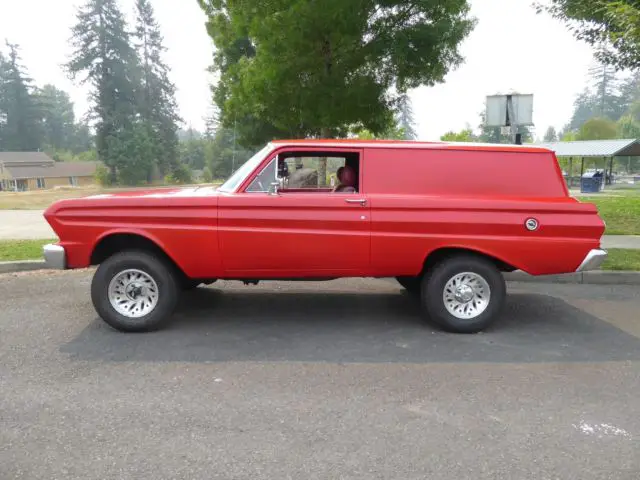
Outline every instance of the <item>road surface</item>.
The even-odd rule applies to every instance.
[[[98,321],[89,300],[90,275],[86,272],[37,272],[0,276],[0,478],[5,479],[333,479],[596,479],[637,480],[640,476],[640,295],[638,288],[570,285],[509,284],[510,298],[502,319],[488,332],[475,335],[445,334],[422,322],[416,304],[391,281],[348,280],[325,283],[273,283],[250,287],[221,283],[185,295],[170,329],[150,334],[121,334]]]

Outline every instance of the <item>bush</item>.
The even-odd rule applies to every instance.
[[[172,172],[165,178],[166,183],[171,184],[186,184],[192,182],[192,173],[190,169],[187,165],[181,163],[173,168]]]
[[[102,186],[109,186],[111,183],[110,170],[105,166],[101,164],[97,166],[94,177],[98,184]]]
[[[202,179],[204,183],[210,183],[213,181],[213,177],[211,171],[208,166],[204,168],[202,175]]]

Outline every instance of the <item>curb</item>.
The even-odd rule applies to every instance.
[[[517,271],[504,274],[505,280],[515,282],[546,283],[579,284],[620,285],[640,285],[640,272],[636,271],[605,271],[598,270],[585,272],[556,275],[549,275],[533,276],[521,271]]]
[[[0,274],[5,273],[10,273],[30,271],[46,269],[46,264],[44,260],[28,260],[24,261],[0,262]]]

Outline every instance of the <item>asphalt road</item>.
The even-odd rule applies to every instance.
[[[500,321],[487,333],[467,336],[441,333],[421,321],[415,304],[390,281],[354,280],[317,284],[278,283],[249,287],[218,283],[185,296],[171,328],[151,334],[116,333],[97,319],[89,300],[90,275],[85,272],[34,273],[0,276],[0,479],[399,479],[640,479],[640,293],[636,287],[511,284],[509,303]]]

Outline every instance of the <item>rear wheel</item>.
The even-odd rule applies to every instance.
[[[422,281],[422,298],[423,306],[430,318],[446,330],[458,333],[476,333],[485,329],[495,320],[504,305],[506,294],[506,288],[504,279],[501,273],[492,262],[480,257],[461,255],[444,260],[436,265]]]
[[[91,288],[92,301],[97,312],[104,321],[115,329],[126,332],[141,332],[155,330],[165,325],[170,318],[177,304],[179,288],[173,269],[167,262],[145,251],[125,251],[111,256],[100,265],[93,278]]]

